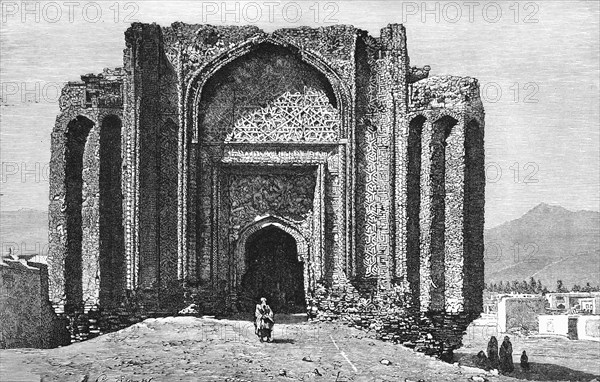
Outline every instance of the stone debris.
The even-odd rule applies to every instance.
[[[199,308],[196,304],[192,304],[179,311],[179,314],[182,315],[200,315]]]
[[[466,366],[462,366],[462,365],[460,366],[461,372],[468,373],[481,373],[485,371],[479,368],[472,367]]]
[[[490,381],[486,378],[482,376],[473,376],[468,380],[476,382],[487,382]]]
[[[382,364],[387,366],[391,365],[391,361],[390,361],[386,359],[383,359],[379,362]]]

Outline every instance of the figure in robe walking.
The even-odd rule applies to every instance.
[[[255,314],[255,333],[259,338],[261,342],[265,341],[270,342],[272,341],[272,329],[274,325],[274,319],[273,312],[269,306],[266,302],[266,298],[262,297],[260,303],[256,305]]]

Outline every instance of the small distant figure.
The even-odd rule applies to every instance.
[[[255,333],[259,338],[261,342],[267,341],[268,342],[272,342],[272,329],[274,325],[274,321],[273,314],[272,310],[266,302],[266,298],[261,298],[261,303],[256,305],[255,314]]]
[[[522,370],[525,371],[529,371],[530,367],[528,359],[528,357],[525,350],[524,350],[520,358],[520,365]]]
[[[505,373],[509,373],[514,371],[514,366],[512,356],[512,345],[508,336],[505,336],[502,344],[499,351],[500,365],[500,371]]]
[[[487,352],[487,356],[490,363],[492,369],[498,369],[499,367],[499,359],[498,346],[498,342],[495,336],[491,336],[489,343],[488,341]]]

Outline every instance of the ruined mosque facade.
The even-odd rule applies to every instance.
[[[173,24],[169,26],[135,23],[125,32],[124,66],[66,84],[60,99],[60,110],[52,136],[50,195],[50,298],[57,310],[67,313],[95,306],[107,310],[135,305],[138,310],[172,313],[194,302],[203,313],[246,310],[264,294],[276,311],[308,311],[311,316],[330,319],[348,317],[359,325],[391,312],[401,319],[414,316],[417,323],[395,326],[417,328],[426,316],[431,328],[443,328],[448,317],[474,317],[482,311],[484,196],[484,115],[477,80],[469,77],[429,76],[429,67],[414,67],[409,64],[405,28],[398,24],[387,25],[378,38],[352,26],[282,29],[268,34],[255,27]]]

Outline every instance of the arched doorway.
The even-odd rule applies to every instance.
[[[245,251],[246,270],[242,278],[240,300],[245,310],[252,310],[260,297],[266,297],[269,304],[276,313],[305,313],[304,269],[303,262],[299,261],[296,241],[292,235],[275,226],[267,226],[253,233],[246,242]]]
[[[83,299],[83,242],[84,236],[83,232],[84,222],[83,215],[84,195],[89,187],[84,180],[84,160],[88,138],[94,126],[91,120],[83,116],[78,116],[68,123],[66,133],[64,179],[65,194],[66,242],[66,254],[63,265],[65,285],[65,311],[80,310]]]

